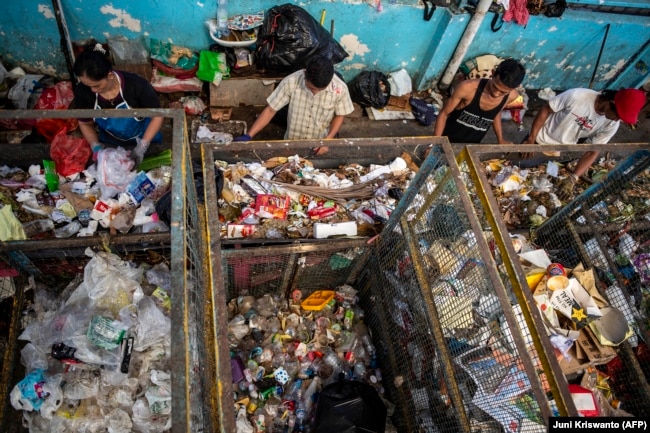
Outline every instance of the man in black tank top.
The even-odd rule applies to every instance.
[[[434,136],[447,136],[451,143],[480,143],[492,124],[499,144],[513,144],[503,139],[500,113],[505,106],[516,99],[519,95],[515,89],[521,84],[525,75],[525,68],[518,61],[511,59],[506,59],[499,64],[491,79],[476,79],[462,81],[454,90],[451,96],[444,104],[436,120],[434,127]]]

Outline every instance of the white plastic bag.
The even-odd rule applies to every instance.
[[[401,96],[410,94],[412,91],[412,84],[411,79],[408,73],[404,68],[400,70],[395,72],[390,73],[388,78],[389,84],[390,82],[391,95],[396,96]]]
[[[125,191],[128,186],[135,178],[137,174],[133,169],[135,164],[133,160],[129,157],[129,153],[121,146],[116,148],[107,148],[99,151],[97,157],[97,164],[94,172],[90,168],[91,175],[96,178],[100,188],[102,200],[112,198]]]

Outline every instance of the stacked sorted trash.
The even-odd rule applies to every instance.
[[[168,221],[165,217],[169,212],[158,211],[159,203],[163,210],[168,208],[162,198],[171,190],[171,166],[157,163],[170,161],[170,155],[162,155],[152,166],[137,170],[125,150],[121,148],[100,150],[98,161],[87,169],[72,176],[64,177],[57,173],[52,161],[43,161],[43,165],[31,165],[27,171],[14,167],[0,166],[0,218],[6,230],[0,231],[0,241],[52,238],[67,238],[75,236],[92,236],[99,232],[115,234],[125,233],[169,231]]]
[[[311,161],[298,156],[273,158],[263,163],[239,163],[230,164],[223,161],[214,161],[224,180],[219,202],[219,219],[222,223],[222,238],[288,239],[295,238],[325,238],[333,236],[371,236],[380,232],[382,224],[388,219],[418,168],[405,153],[388,164],[365,167],[354,163],[334,169],[316,169]]]
[[[21,352],[21,360],[27,374],[13,389],[10,395],[13,408],[23,411],[24,424],[31,433],[82,431],[91,432],[108,431],[116,433],[138,432],[147,433],[167,431],[171,428],[171,322],[169,317],[171,306],[171,272],[164,262],[135,264],[110,253],[89,251],[85,252],[90,258],[81,275],[71,281],[59,295],[55,289],[38,284],[34,286],[34,301],[24,318],[26,325],[18,340],[28,341]]]
[[[319,396],[328,385],[343,381],[362,382],[373,388],[383,401],[382,373],[377,362],[377,353],[364,321],[364,312],[357,304],[356,290],[347,284],[332,290],[317,290],[304,298],[300,290],[293,290],[290,299],[268,294],[259,297],[243,296],[233,299],[228,303],[229,321],[228,329],[237,416],[237,433],[258,431],[275,432],[310,431],[315,421]],[[385,423],[386,406],[391,407],[390,402],[379,403],[375,417],[384,412],[381,422]],[[329,419],[340,415],[328,414]]]

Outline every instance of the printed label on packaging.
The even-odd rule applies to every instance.
[[[227,238],[244,238],[252,236],[256,230],[256,225],[248,224],[227,224]]]
[[[127,193],[133,202],[134,204],[138,205],[148,196],[155,190],[155,185],[147,175],[144,171],[140,171],[137,175],[135,179],[131,182],[127,188]]]
[[[98,221],[111,214],[111,208],[109,204],[101,200],[97,200],[94,206],[90,216],[92,219]]]

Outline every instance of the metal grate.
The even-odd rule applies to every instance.
[[[172,274],[172,366],[172,433],[213,431],[218,419],[212,405],[215,379],[210,348],[203,344],[204,335],[213,335],[211,306],[205,302],[210,293],[210,282],[207,278],[207,268],[204,243],[205,236],[202,206],[194,184],[191,153],[183,110],[158,109],[154,110],[139,109],[135,110],[102,110],[99,114],[108,117],[142,117],[161,116],[171,121],[173,162],[172,189],[172,210],[171,233],[131,234],[112,236],[7,242],[0,245],[0,252],[4,262],[19,270],[18,280],[32,274],[51,283],[60,269],[67,269],[70,278],[73,269],[80,270],[86,260],[82,252],[87,248],[108,248],[114,252],[144,259],[149,255],[155,255],[169,263]],[[20,378],[12,368],[19,368],[17,336],[20,332],[20,319],[25,303],[24,283],[9,284],[4,277],[0,286],[0,295],[15,293],[2,301],[3,323],[7,325],[2,341],[5,345],[0,385],[0,431],[20,431],[21,421],[10,417],[17,414],[9,404],[8,393]],[[0,112],[0,118],[20,119],[43,118],[88,118],[98,114],[97,110],[13,111]],[[3,162],[10,165],[27,166],[37,160],[48,157],[47,145],[30,144],[26,145],[12,144],[12,151]]]
[[[351,246],[332,240],[309,244],[258,246],[217,242],[219,225],[208,220],[210,251],[217,305],[225,305],[233,298],[244,295],[259,296],[270,293],[286,296],[296,287],[304,292],[331,287],[344,281],[358,289],[359,303],[376,347],[382,372],[386,398],[395,405],[391,420],[399,432],[451,432],[483,429],[496,431],[516,429],[523,432],[543,431],[550,412],[546,396],[549,385],[538,372],[542,369],[528,351],[534,351],[521,316],[501,283],[486,240],[454,162],[453,150],[446,140],[436,137],[408,140],[408,144],[430,151],[416,176],[379,236]],[[317,147],[320,143],[297,143],[287,148],[277,143],[251,143],[249,148],[203,147],[204,170],[207,180],[214,178],[213,163],[217,156],[230,162],[234,158],[257,160]],[[328,140],[329,154],[313,164],[334,163],[342,160],[360,163],[386,163],[398,149],[386,149],[387,139],[369,139],[355,161],[349,146],[360,146],[359,140]],[[231,377],[227,341],[227,310],[216,307],[220,362],[220,405],[234,423]],[[216,188],[206,181],[206,195],[216,194]],[[221,424],[221,431],[232,431],[233,424]],[[352,259],[346,268],[337,267]],[[208,215],[217,215],[215,207]]]
[[[542,225],[529,231],[530,241],[534,247],[544,249],[552,260],[571,270],[580,263],[589,271],[594,270],[597,291],[610,305],[624,307],[629,300],[633,306],[641,308],[643,296],[634,298],[632,293],[643,294],[643,271],[640,265],[634,273],[620,254],[620,242],[611,242],[629,234],[637,246],[633,260],[647,251],[639,249],[647,236],[647,223],[644,219],[648,212],[648,180],[649,152],[639,145],[563,145],[552,149],[561,153],[561,161],[570,161],[578,158],[588,151],[596,151],[616,159],[620,163],[602,180],[594,184],[565,206],[557,211]],[[559,409],[575,416],[578,412],[567,390],[569,383],[577,383],[598,371],[607,378],[613,394],[622,404],[625,411],[638,416],[645,416],[648,412],[648,360],[644,343],[638,348],[631,348],[634,338],[606,351],[612,355],[604,359],[588,358],[588,362],[571,368],[557,358],[547,336],[546,323],[541,316],[501,214],[502,209],[496,199],[481,162],[493,159],[507,159],[518,165],[521,152],[533,152],[539,149],[534,146],[469,146],[459,156],[459,164],[467,187],[485,227],[493,232],[495,252],[500,261],[499,267],[502,280],[518,298],[546,376],[550,379],[554,399]],[[640,340],[647,340],[647,326],[637,320],[635,326]],[[611,214],[607,209],[611,204]]]
[[[494,430],[544,431],[549,409],[546,398],[548,384],[537,375],[540,368],[528,354],[533,345],[529,335],[522,335],[526,328],[499,280],[487,243],[488,234],[483,233],[454,162],[450,145],[434,148],[386,227],[373,252],[368,278],[370,287],[381,287],[381,296],[367,294],[374,303],[371,327],[378,335],[389,377],[387,381],[389,394],[401,402],[394,420],[400,431],[469,431],[481,429]]]

